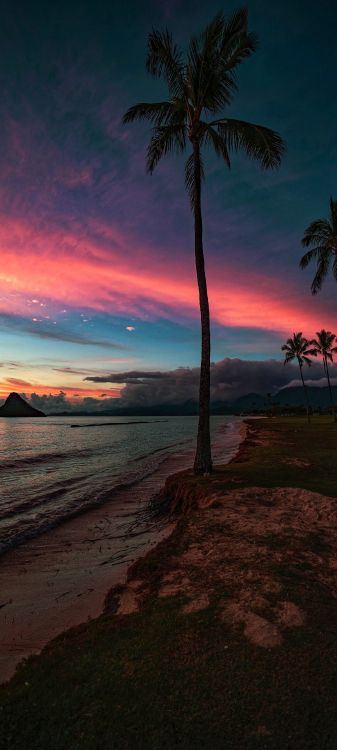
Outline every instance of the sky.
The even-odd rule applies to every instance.
[[[149,77],[145,70],[146,39],[151,28],[169,28],[183,48],[192,34],[199,33],[220,8],[229,14],[238,4],[198,0],[69,1],[50,4],[34,1],[8,3],[3,10],[0,33],[0,400],[11,391],[42,396],[60,394],[78,404],[91,397],[102,400],[129,394],[127,372],[187,373],[192,379],[200,357],[199,313],[193,254],[193,221],[183,182],[183,158],[168,157],[150,178],[144,168],[149,130],[147,124],[121,125],[122,114],[134,103],[166,98],[165,85]],[[337,329],[336,285],[330,279],[316,298],[309,293],[314,269],[299,270],[302,232],[313,219],[327,215],[330,195],[337,196],[335,180],[337,153],[336,43],[337,6],[334,0],[320,2],[252,0],[248,5],[250,27],[259,37],[259,50],[239,69],[239,91],[227,114],[277,129],[288,145],[280,170],[265,173],[241,155],[233,156],[231,171],[209,154],[206,158],[206,182],[203,190],[204,240],[212,321],[212,362],[219,363],[234,361],[260,363],[266,374],[271,360],[281,360],[280,346],[293,331],[301,330],[310,338],[318,328]],[[251,391],[249,364],[244,367],[246,391]],[[270,387],[284,382],[280,375]]]

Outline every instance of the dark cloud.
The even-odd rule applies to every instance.
[[[72,408],[72,406],[66,397],[65,393],[61,391],[59,394],[53,395],[40,395],[33,393],[30,397],[30,402],[34,408],[36,408],[48,414],[48,413],[55,412],[55,413],[67,410]]]
[[[41,321],[34,322],[27,318],[22,316],[12,315],[2,313],[0,316],[0,328],[3,330],[11,330],[17,333],[25,333],[32,334],[40,338],[45,339],[67,342],[88,346],[97,346],[112,349],[126,350],[128,347],[110,341],[106,339],[93,339],[74,332],[64,330],[58,326],[54,328],[53,324]]]
[[[85,411],[89,412],[98,411],[115,407],[117,400],[112,398],[104,398],[104,400],[87,397],[80,399],[74,405],[74,402],[68,400],[65,392],[60,391],[60,393],[55,395],[49,394],[41,395],[34,393],[30,396],[30,402],[34,407],[43,411],[47,414],[53,413],[55,414],[66,411],[78,412]],[[20,394],[24,396],[26,394]]]
[[[231,401],[250,392],[265,394],[269,392],[276,392],[298,378],[298,368],[294,365],[284,366],[283,361],[274,360],[260,361],[252,361],[227,358],[212,365],[211,370],[211,400]],[[182,403],[190,399],[198,399],[199,373],[199,368],[179,368],[175,370],[163,372],[133,371],[98,377],[94,376],[85,379],[95,382],[122,383],[126,384],[121,394],[121,402],[123,406],[149,406],[160,404]],[[314,381],[319,381],[322,377],[322,367],[319,362],[315,362],[306,372],[307,377]],[[337,364],[331,368],[331,376],[337,376]]]
[[[90,370],[85,368],[79,369],[72,368],[71,366],[66,366],[68,367],[56,367],[52,368],[54,372],[58,372],[69,375],[69,374],[78,375],[87,375]]]
[[[106,383],[110,382],[113,383],[137,383],[149,380],[165,378],[167,375],[167,373],[160,371],[127,371],[129,372],[115,373],[104,376],[90,376],[85,378],[84,380],[99,383],[101,382]]]
[[[65,411],[79,412],[83,411],[94,412],[118,408],[149,407],[159,404],[181,404],[189,400],[198,398],[199,368],[178,368],[172,371],[132,371],[99,377],[99,382],[116,382],[127,383],[119,399],[109,397],[109,394],[102,393],[99,398],[87,397],[77,400],[75,404],[67,399],[66,393],[62,391],[56,395],[44,395],[32,394],[30,400],[33,406],[47,413],[59,413]],[[259,361],[250,361],[228,358],[211,365],[211,400],[232,402],[241,396],[252,392],[264,395],[268,393],[274,394],[283,388],[300,385],[298,367],[294,365],[284,366],[282,361],[275,360]],[[322,366],[320,362],[314,362],[311,367],[305,369],[305,378],[309,386],[326,387],[326,380],[322,375]],[[330,366],[331,380],[333,384],[337,384],[337,363]],[[24,381],[16,380],[18,386],[24,387]],[[85,378],[97,382],[97,377]]]

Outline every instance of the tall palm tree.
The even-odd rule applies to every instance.
[[[335,334],[323,329],[315,334],[317,338],[310,343],[316,348],[316,353],[322,356],[323,362],[324,372],[328,382],[330,396],[330,400],[335,423],[337,421],[330,379],[328,361],[333,362],[333,355],[337,353],[337,346],[334,346],[337,340]]]
[[[152,103],[139,103],[129,109],[124,116],[123,122],[128,123],[138,120],[148,120],[153,127],[147,154],[147,170],[151,175],[162,157],[171,152],[181,153],[189,145],[191,150],[185,165],[185,183],[194,217],[195,260],[199,294],[201,325],[201,360],[199,394],[199,422],[194,471],[198,474],[209,473],[212,469],[209,417],[210,393],[210,331],[209,308],[203,249],[203,232],[201,202],[201,190],[204,174],[202,154],[203,148],[211,148],[229,168],[231,151],[243,150],[247,156],[258,161],[263,169],[279,166],[284,147],[283,141],[278,134],[267,128],[236,119],[230,119],[222,113],[231,103],[237,87],[236,76],[238,66],[255,51],[257,40],[247,27],[247,10],[241,9],[227,18],[220,12],[199,36],[191,38],[185,59],[168,30],[162,31],[153,30],[149,35],[146,66],[149,73],[158,78],[163,78],[168,87],[168,100]]]
[[[310,424],[310,408],[308,395],[306,386],[304,381],[302,369],[304,364],[311,365],[310,357],[317,355],[317,349],[312,347],[312,342],[302,336],[302,332],[293,333],[293,337],[288,339],[286,343],[281,348],[285,353],[285,359],[284,364],[288,364],[295,359],[298,361],[302,383],[304,391],[307,408],[307,415],[308,421]]]
[[[305,269],[312,260],[316,260],[317,264],[316,271],[311,287],[312,294],[316,294],[321,288],[323,282],[329,271],[332,261],[332,270],[334,278],[337,282],[337,201],[330,197],[330,214],[329,219],[319,219],[312,222],[307,228],[302,239],[302,243],[303,247],[310,248],[302,257],[300,261],[300,268]]]

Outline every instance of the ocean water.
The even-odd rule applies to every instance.
[[[91,507],[111,500],[121,487],[135,484],[155,471],[172,454],[181,454],[182,466],[191,464],[191,450],[195,442],[198,417],[137,418],[85,417],[49,417],[41,419],[0,419],[0,553],[34,536]],[[236,417],[212,417],[211,424],[214,461],[227,462],[235,453],[239,444],[241,419]]]

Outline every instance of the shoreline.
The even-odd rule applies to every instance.
[[[126,581],[130,565],[143,556],[170,534],[175,524],[167,517],[154,519],[148,511],[149,499],[159,492],[168,476],[184,470],[191,464],[194,448],[190,447],[181,453],[168,454],[162,463],[151,473],[132,485],[122,487],[105,503],[85,511],[5,552],[0,559],[0,630],[1,634],[0,651],[0,682],[10,679],[19,663],[30,655],[39,653],[51,640],[65,631],[102,614],[106,598],[113,587]],[[221,427],[215,441],[220,445],[223,432]],[[241,425],[238,439],[242,438]]]
[[[0,688],[4,748],[40,750],[60,750],[66,747],[109,750],[115,745],[124,749],[160,750],[177,746],[241,750],[281,750],[334,749],[337,730],[337,644],[334,624],[337,618],[337,499],[336,426],[328,418],[318,417],[309,425],[301,418],[247,421],[247,433],[234,460],[224,465],[216,465],[211,476],[195,477],[190,469],[168,477],[160,497],[179,519],[171,534],[129,567],[126,580],[109,589],[103,615],[67,631],[48,644],[41,655],[30,658],[7,685]]]

